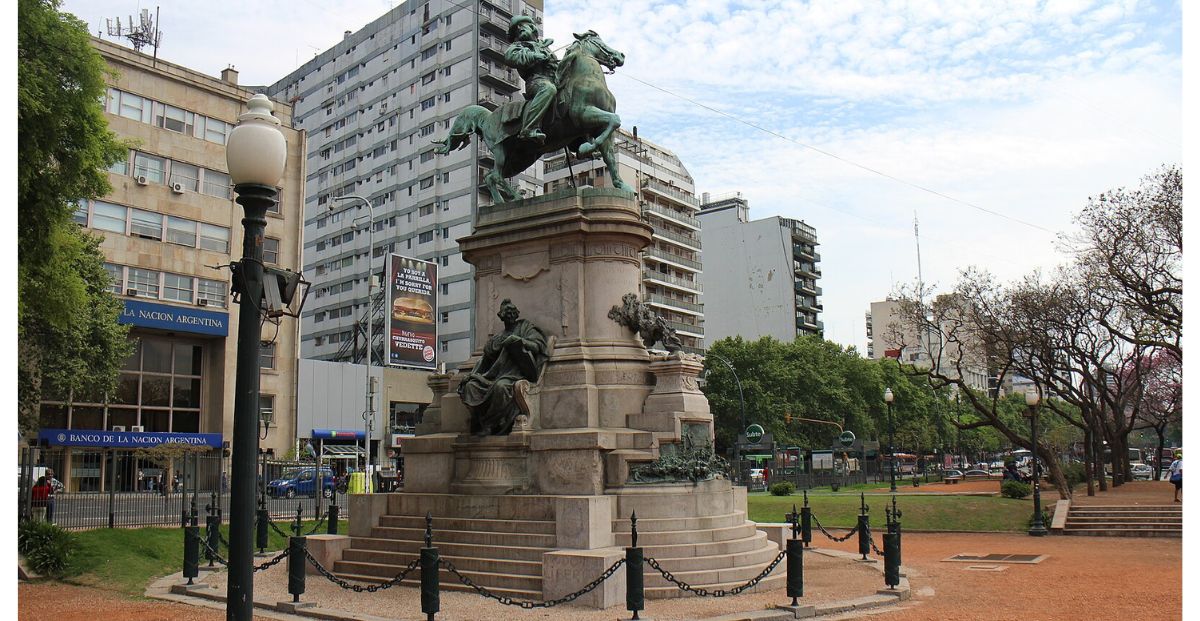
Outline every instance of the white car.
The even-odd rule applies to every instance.
[[[1146,464],[1139,463],[1131,465],[1131,473],[1133,480],[1146,480],[1148,481],[1153,479],[1153,468]]]
[[[759,483],[763,482],[763,469],[759,468],[755,468],[750,470],[750,477],[752,482]]]

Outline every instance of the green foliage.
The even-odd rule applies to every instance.
[[[1042,524],[1048,529],[1051,524],[1051,517],[1049,513],[1046,509],[1042,509]],[[1035,520],[1036,512],[1031,512],[1027,521],[1027,528],[1032,528]]]
[[[773,484],[769,488],[770,495],[779,496],[788,496],[794,493],[796,489],[795,485],[790,480]]]
[[[79,397],[101,395],[114,387],[118,365],[129,353],[125,330],[116,323],[120,305],[107,291],[109,283],[95,238],[82,233],[71,217],[79,200],[102,196],[110,190],[106,169],[127,154],[127,149],[107,127],[101,103],[106,93],[104,61],[92,47],[86,24],[69,14],[59,12],[59,0],[20,0],[18,7],[18,203],[18,420],[22,432],[37,426],[37,412],[44,391]]]
[[[18,528],[18,552],[24,556],[30,568],[36,573],[51,577],[61,577],[66,571],[75,544],[74,539],[68,531],[52,523],[38,520],[22,522]]]
[[[1032,493],[1032,489],[1031,485],[1018,481],[1008,480],[1001,483],[1001,495],[1008,498],[1021,499],[1028,497]]]
[[[1031,503],[1027,501],[1015,501],[998,497],[961,496],[947,495],[912,496],[899,496],[898,503],[903,515],[902,524],[905,529],[940,531],[1015,532],[1027,530],[1027,521],[1031,513]],[[822,494],[810,492],[809,498],[813,513],[825,527],[849,528],[855,526],[860,502],[858,493]],[[779,523],[785,521],[784,515],[792,510],[795,499],[764,494],[751,494],[748,498],[748,519],[762,523]],[[873,530],[880,529],[884,519],[884,505],[890,505],[890,496],[868,494],[866,498]],[[814,534],[819,540],[822,535]]]
[[[1061,466],[1068,489],[1072,489],[1076,486],[1082,484],[1086,481],[1086,471],[1085,464],[1078,462],[1073,462]]]
[[[713,451],[712,446],[699,446],[678,449],[661,455],[656,461],[631,468],[630,480],[636,482],[699,481],[711,479],[728,472],[728,463]]]

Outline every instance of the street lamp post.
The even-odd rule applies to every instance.
[[[894,395],[890,387],[885,389],[884,398],[887,405],[889,433],[890,491],[895,494],[896,490],[895,477],[896,463],[894,453],[894,429],[892,415],[892,404],[894,400]]]
[[[336,202],[351,200],[359,200],[368,210],[368,240],[366,285],[367,283],[366,324],[366,409],[364,415],[364,453],[365,465],[364,472],[366,492],[371,492],[371,479],[369,471],[371,459],[370,441],[373,433],[374,413],[374,393],[371,373],[373,346],[373,325],[374,321],[373,310],[373,277],[373,241],[374,221],[373,206],[370,201],[360,195],[346,195],[332,199]]]
[[[274,106],[264,94],[257,94],[248,101],[248,111],[240,116],[227,141],[227,164],[237,197],[236,201],[244,207],[243,255],[235,272],[235,289],[241,292],[237,341],[234,416],[232,446],[229,553],[229,570],[227,588],[227,619],[239,621],[251,621],[253,614],[253,547],[256,476],[255,472],[258,448],[261,320],[264,284],[263,245],[267,210],[278,203],[276,185],[282,176],[286,160],[286,142],[279,128],[281,122],[272,115]]]
[[[1039,460],[1038,447],[1038,405],[1040,396],[1036,388],[1025,393],[1025,400],[1028,407],[1031,424],[1031,434],[1033,463],[1032,467],[1034,510],[1033,523],[1028,532],[1032,536],[1045,536],[1048,532],[1044,524],[1041,505],[1040,492]]]
[[[747,427],[742,386],[733,365],[726,359],[710,351],[707,355],[712,356],[722,363],[731,371],[738,389],[739,397],[741,428],[738,434],[739,439],[745,431]],[[735,459],[738,463],[738,470],[739,480],[741,477],[741,469],[740,465],[741,451],[741,443],[735,441],[736,450],[735,455]]]

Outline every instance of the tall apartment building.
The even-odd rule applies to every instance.
[[[367,273],[382,275],[387,254],[394,253],[438,263],[438,360],[452,366],[471,356],[475,290],[471,266],[463,261],[455,240],[470,234],[478,205],[491,203],[481,184],[484,167],[491,167],[486,148],[474,139],[470,148],[442,156],[435,155],[432,140],[445,138],[457,113],[475,102],[491,108],[521,96],[522,80],[503,63],[509,21],[514,13],[541,17],[542,0],[483,0],[466,4],[449,0],[408,0],[361,29],[269,87],[268,94],[294,104],[294,127],[307,132],[304,218],[305,275],[314,282],[301,323],[301,356],[327,360],[365,361]],[[373,360],[383,360],[382,295],[374,303]],[[535,192],[539,185],[530,177],[517,180],[523,188]],[[334,201],[352,195],[364,200]],[[370,202],[372,216],[362,202]]]
[[[673,152],[620,128],[615,138],[619,175],[637,189],[643,216],[654,229],[652,243],[642,253],[643,269],[642,298],[670,323],[687,351],[701,353],[705,336],[704,307],[699,298],[701,293],[700,276],[702,272],[700,226],[696,216],[700,203],[694,193],[694,181],[684,165]],[[544,177],[546,192],[572,187],[572,173],[576,186],[612,187],[602,159],[572,160],[569,165],[564,154],[545,157]]]
[[[253,92],[237,86],[236,71],[226,70],[219,79],[95,38],[92,42],[113,72],[104,105],[109,129],[133,145],[125,158],[109,170],[112,191],[101,199],[80,202],[75,217],[80,226],[104,237],[101,247],[112,282],[112,292],[125,303],[120,321],[129,325],[137,348],[121,369],[117,392],[96,403],[68,395],[48,395],[42,406],[40,436],[43,443],[70,447],[54,458],[58,474],[71,490],[106,490],[110,480],[121,490],[131,490],[142,467],[130,455],[105,457],[94,448],[129,448],[171,441],[205,445],[218,450],[232,438],[238,314],[231,308],[229,263],[241,257],[243,209],[235,203],[226,164],[226,139]],[[295,319],[284,317],[277,329],[267,325],[261,363],[262,411],[274,421],[261,445],[281,457],[293,443],[298,332]],[[277,103],[274,114],[283,122],[288,154],[278,207],[268,214],[263,261],[285,268],[297,268],[301,255],[301,205],[304,134],[289,128],[291,108]]]
[[[818,298],[823,293],[817,282],[821,275],[817,233],[814,228],[802,221],[776,216],[750,221],[748,201],[739,193],[712,198],[705,192],[699,216],[709,269],[704,277],[707,332],[710,341],[737,335],[752,341],[767,335],[788,343],[803,334],[823,335],[823,324],[819,318],[822,307]]]

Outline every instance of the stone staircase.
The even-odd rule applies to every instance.
[[[741,585],[760,573],[779,553],[779,547],[768,540],[766,533],[757,530],[755,523],[747,521],[745,511],[739,510],[723,515],[687,518],[638,518],[638,542],[647,558],[654,558],[677,579],[690,585],[710,589],[727,589]],[[648,599],[662,599],[689,595],[665,579],[662,574],[647,564],[644,569],[645,594]],[[616,544],[622,547],[630,545],[630,519],[618,519],[613,521]],[[760,589],[779,588],[787,577],[782,564],[758,584]]]
[[[1144,537],[1182,537],[1182,505],[1071,505],[1063,530],[1064,535]]]
[[[464,575],[498,595],[537,600],[542,599],[542,554],[556,549],[556,541],[553,499],[512,495],[499,512],[470,506],[469,497],[460,502],[444,496],[395,494],[388,514],[382,515],[368,536],[352,536],[350,546],[332,569],[341,578],[370,582],[386,582],[419,556],[419,549],[424,546],[425,510],[431,511],[434,542],[442,559],[449,561]],[[470,590],[456,577],[443,568],[440,572],[441,588],[449,590]],[[419,571],[414,571],[405,579],[404,584],[419,584]],[[485,512],[489,517],[473,517]],[[490,516],[505,515],[505,520]]]

